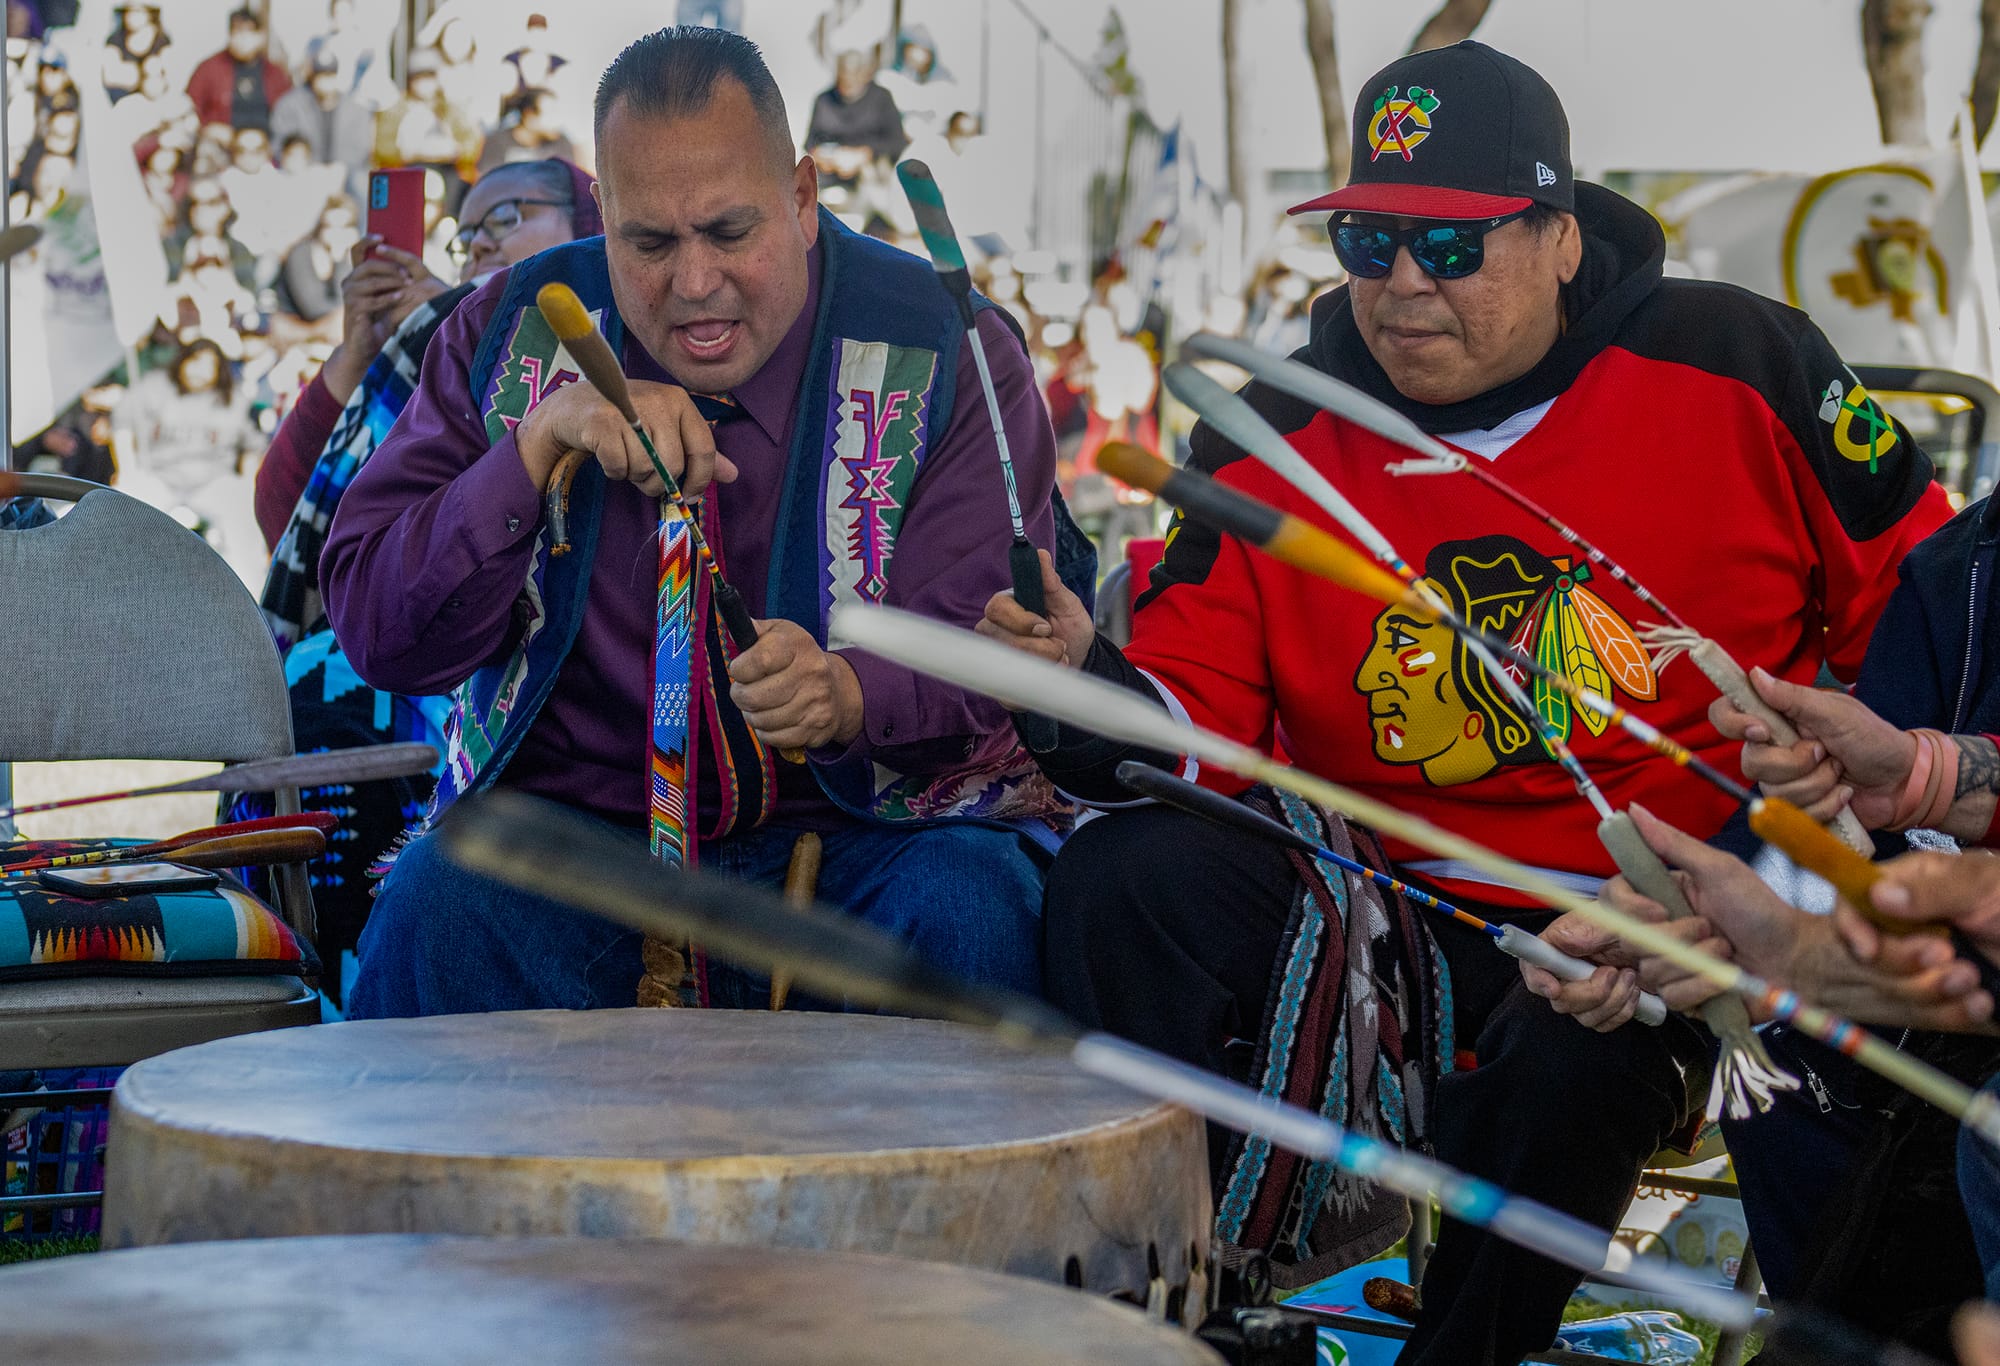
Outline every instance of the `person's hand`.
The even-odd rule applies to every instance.
[[[1049,661],[1071,667],[1080,667],[1095,637],[1094,621],[1084,603],[1061,582],[1048,551],[1038,551],[1047,616],[1034,615],[1016,601],[1011,588],[994,594],[974,630],[984,636]]]
[[[563,452],[580,449],[594,456],[612,481],[633,483],[647,496],[661,497],[666,489],[638,437],[614,405],[585,381],[564,386],[538,404],[516,428],[516,445],[535,487],[544,489]],[[738,473],[733,463],[718,453],[709,425],[685,390],[676,385],[636,380],[628,382],[632,401],[663,465],[689,500],[699,496],[712,481],[733,482]]]
[[[1953,1342],[1959,1366],[2000,1366],[2000,1307],[1985,1302],[1975,1301],[1962,1306],[1953,1319]]]
[[[1525,961],[1520,964],[1524,984],[1531,993],[1548,1000],[1558,1013],[1573,1016],[1580,1024],[1603,1033],[1629,1022],[1637,1007],[1640,991],[1637,974],[1614,937],[1572,913],[1566,913],[1550,924],[1539,937],[1569,955],[1604,962],[1590,978],[1571,983]]]
[[[1664,906],[1637,891],[1623,876],[1612,878],[1600,893],[1600,899],[1633,918],[1653,925],[1682,942],[1719,959],[1730,960],[1736,956],[1734,946],[1702,915],[1670,922]],[[1660,997],[1669,1010],[1691,1014],[1722,991],[1701,974],[1658,955],[1629,948],[1620,951],[1637,969],[1640,986]],[[1689,879],[1683,873],[1674,875],[1684,897],[1690,895]]]
[[[1877,914],[1905,924],[1920,925],[1943,923],[1958,928],[1987,959],[2000,963],[2000,856],[1978,850],[1957,855],[1918,850],[1881,865],[1881,875],[1870,896]],[[1872,964],[1902,936],[1884,933],[1843,901],[1836,909],[1836,922],[1850,951],[1859,962]]]
[[[392,333],[417,306],[450,287],[430,274],[418,256],[383,244],[379,236],[361,237],[350,253],[352,267],[342,282],[342,339],[324,366],[325,383],[343,403],[358,385]]]
[[[1887,938],[1874,962],[1862,962],[1850,953],[1831,917],[1811,915],[1786,904],[1746,864],[1671,827],[1635,804],[1631,809],[1634,821],[1650,847],[1673,867],[1692,908],[1731,943],[1734,959],[1755,973],[1833,1012],[1872,1023],[1961,1031],[1979,1026],[1992,1015],[1993,1003],[1979,988],[1974,965],[1956,960],[1945,940],[1930,934]],[[1664,981],[1645,983],[1673,1004],[1686,997]]]
[[[1951,1032],[1980,1031],[1991,1021],[1994,1006],[1991,996],[1980,988],[1976,965],[1956,958],[1948,940],[1935,932],[1882,937],[1871,962],[1857,959],[1832,917],[1812,916],[1806,920],[1793,951],[1790,975],[1782,980],[1816,1005],[1866,1023]]]
[[[759,638],[755,645],[730,663],[731,697],[746,721],[770,747],[787,750],[847,744],[860,732],[863,720],[863,700],[859,679],[844,657],[821,649],[809,632],[787,620],[758,621]]]
[[[1653,990],[1673,1009],[1691,1009],[1714,990],[1690,995],[1684,987],[1682,970],[1625,944],[1614,933],[1596,926],[1571,912],[1558,918],[1539,937],[1567,954],[1601,965],[1591,977],[1572,983],[1524,961],[1521,965],[1524,984],[1530,992],[1549,1001],[1554,1009],[1601,1033],[1616,1029],[1634,1017],[1642,990]],[[1667,923],[1664,909],[1633,891],[1620,878],[1607,885],[1607,899],[1637,917],[1660,925],[1668,934],[1726,958],[1730,948],[1701,917]],[[1681,985],[1685,1005],[1667,998],[1650,978]]]
[[[1800,736],[1793,746],[1776,746],[1767,728],[1722,697],[1710,705],[1710,720],[1725,737],[1745,741],[1741,762],[1744,774],[1771,795],[1794,803],[1822,822],[1832,819],[1842,805],[1850,805],[1864,826],[1876,830],[1889,824],[1916,759],[1916,739],[1877,716],[1863,704],[1842,692],[1800,686],[1774,677],[1760,668],[1751,670],[1751,684],[1770,707],[1790,721]]]

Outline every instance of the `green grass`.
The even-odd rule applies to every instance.
[[[19,1238],[0,1237],[0,1265],[99,1251],[100,1241],[96,1234],[73,1236],[58,1236],[34,1242]]]

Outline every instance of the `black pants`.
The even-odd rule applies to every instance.
[[[1228,1040],[1257,1038],[1276,956],[1298,882],[1282,852],[1166,807],[1116,811],[1087,823],[1066,845],[1051,871],[1045,906],[1045,981],[1052,1000],[1079,1020],[1217,1071],[1229,1070]],[[1678,1018],[1659,1030],[1633,1025],[1602,1035],[1580,1026],[1526,991],[1516,965],[1483,935],[1437,914],[1427,922],[1450,967],[1458,1049],[1476,1051],[1478,1067],[1446,1076],[1437,1092],[1436,1151],[1443,1161],[1608,1229],[1614,1227],[1635,1191],[1638,1171],[1692,1108],[1678,1058],[1698,1057],[1706,1042]],[[1420,1319],[1399,1361],[1434,1366],[1508,1365],[1550,1344],[1579,1273],[1447,1218],[1425,1276]],[[1468,905],[1467,910],[1532,926],[1547,919]]]

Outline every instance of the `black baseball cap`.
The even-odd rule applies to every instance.
[[[1290,213],[1337,210],[1442,219],[1484,219],[1509,214],[1538,203],[1573,212],[1574,188],[1566,114],[1554,89],[1527,65],[1482,43],[1468,40],[1410,55],[1387,66],[1366,82],[1354,108],[1350,181],[1343,188],[1289,209]]]

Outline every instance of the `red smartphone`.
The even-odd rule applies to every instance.
[[[370,172],[366,229],[369,234],[381,237],[384,243],[418,256],[423,254],[425,196],[424,191],[425,171],[421,168],[398,168]]]

